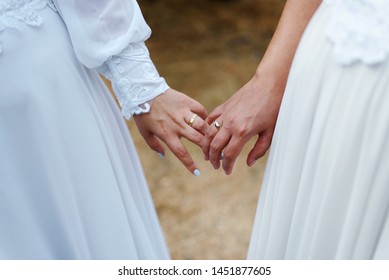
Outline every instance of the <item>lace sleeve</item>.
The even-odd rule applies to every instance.
[[[126,119],[130,119],[133,114],[138,114],[145,113],[150,111],[150,106],[149,101],[166,91],[169,87],[163,78],[159,76],[157,71],[149,56],[148,50],[144,43],[132,43],[121,52],[111,57],[102,65],[98,69],[99,72],[111,81],[114,92],[122,109],[122,114]]]

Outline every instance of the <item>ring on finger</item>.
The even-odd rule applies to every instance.
[[[214,123],[213,123],[217,130],[220,130],[222,126],[215,120]]]
[[[198,116],[197,114],[193,114],[188,123],[190,127],[191,126],[192,127],[195,120]]]

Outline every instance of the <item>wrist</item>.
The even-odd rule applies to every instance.
[[[257,89],[263,91],[270,93],[273,95],[278,95],[282,98],[286,85],[287,78],[289,73],[282,73],[282,71],[278,71],[274,68],[267,68],[260,65],[256,71],[252,79]]]

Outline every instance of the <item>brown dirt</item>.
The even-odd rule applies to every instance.
[[[172,87],[186,93],[201,102],[209,112],[216,106],[224,101],[251,78],[270,39],[285,1],[281,0],[160,0],[138,0],[146,19],[153,31],[153,35],[147,42],[152,58],[160,72]],[[204,161],[200,149],[192,144],[184,142],[201,169],[201,177],[193,177],[169,152],[163,160],[147,147],[139,135],[133,122],[129,122],[129,126],[138,149],[168,244],[173,259],[245,259],[264,168],[266,159],[261,159],[250,169],[245,164],[245,157],[253,142],[247,145],[238,160],[232,175],[226,177],[221,170],[214,171],[210,164]]]

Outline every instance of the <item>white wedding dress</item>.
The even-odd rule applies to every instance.
[[[267,165],[248,254],[249,259],[389,259],[389,57],[389,0],[329,0],[323,2],[308,26],[301,41],[292,66],[278,119]]]
[[[168,89],[167,85],[154,68],[144,42],[151,34],[135,0],[103,0],[99,1],[79,0],[0,0],[0,225],[0,259],[168,259],[169,255],[139,160],[128,130],[117,106],[97,72],[96,67],[112,81],[124,115],[128,118],[135,113],[147,112],[150,108],[146,102]]]

